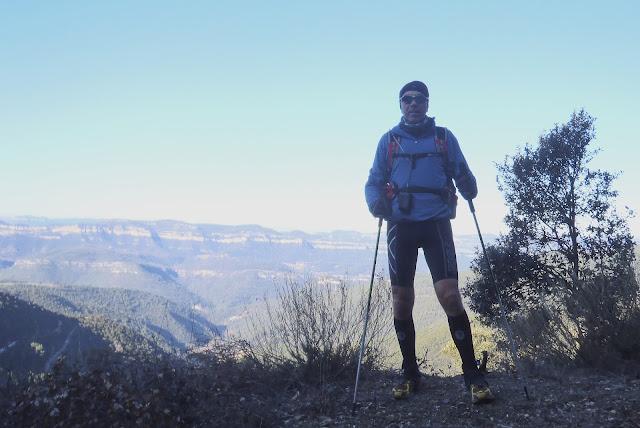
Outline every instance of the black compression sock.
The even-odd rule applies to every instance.
[[[418,370],[416,361],[415,342],[415,329],[413,319],[411,318],[407,320],[399,320],[394,318],[394,324],[398,340],[403,358],[403,362],[402,366],[406,374],[417,374]]]
[[[475,372],[477,368],[469,320],[466,311],[461,314],[456,316],[449,316],[448,319],[451,335],[458,350],[462,361],[463,371],[466,373],[471,370]]]

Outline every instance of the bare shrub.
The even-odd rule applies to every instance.
[[[256,358],[263,364],[269,366],[286,366],[291,369],[289,374],[302,381],[321,381],[338,379],[346,373],[351,373],[356,367],[367,302],[368,288],[349,286],[344,280],[337,283],[321,282],[308,278],[303,281],[288,279],[278,287],[276,298],[272,300],[265,299],[266,312],[262,315],[254,314],[249,320],[250,340]],[[373,288],[363,363],[365,368],[373,369],[382,367],[387,356],[384,341],[391,329],[391,296],[389,286],[379,276]]]
[[[250,343],[245,340],[239,338],[218,336],[209,341],[206,345],[195,347],[189,350],[187,361],[195,367],[207,367],[224,371],[230,366],[240,365],[249,366],[258,362]]]

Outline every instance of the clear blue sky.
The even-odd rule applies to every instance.
[[[406,81],[424,80],[431,88],[430,115],[455,133],[481,188],[476,204],[483,229],[490,233],[499,230],[505,209],[495,182],[495,163],[557,123],[566,121],[575,109],[584,108],[598,119],[595,146],[603,149],[592,165],[624,172],[616,184],[622,204],[639,210],[640,154],[637,139],[640,63],[639,2],[631,1],[503,2],[421,1],[397,3],[372,1],[285,2],[241,1],[164,2],[160,1],[58,2],[0,2],[0,215],[158,219],[227,224],[255,223],[279,229],[374,231],[376,222],[367,213],[362,190],[379,136],[400,119],[396,93]],[[456,233],[474,233],[472,220],[464,208],[454,226]],[[636,235],[640,230],[637,218],[631,222]]]

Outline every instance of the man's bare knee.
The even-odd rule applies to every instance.
[[[412,311],[414,303],[414,291],[412,287],[408,287],[392,286],[393,309],[394,317],[399,320],[406,320],[412,318]]]
[[[460,293],[458,287],[458,281],[454,279],[444,279],[435,283],[434,286],[438,299],[446,314],[452,316],[460,315],[464,310]]]

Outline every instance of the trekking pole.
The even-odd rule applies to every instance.
[[[469,207],[473,217],[483,251],[485,261],[486,261],[497,297],[501,316],[510,345],[510,347],[517,373],[521,375],[520,380],[527,400],[530,399],[528,392],[526,381],[524,373],[520,369],[519,360],[517,354],[512,332],[503,307],[500,290],[491,265],[480,230],[475,211],[475,208],[472,200],[468,200]]]
[[[383,218],[379,218],[375,252],[372,271],[367,303],[365,315],[364,330],[362,335],[359,353],[353,398],[352,409],[352,414],[355,414],[357,399],[357,392],[360,373],[361,363],[365,345],[365,341],[369,316],[373,285],[376,265],[377,259],[380,236]]]

